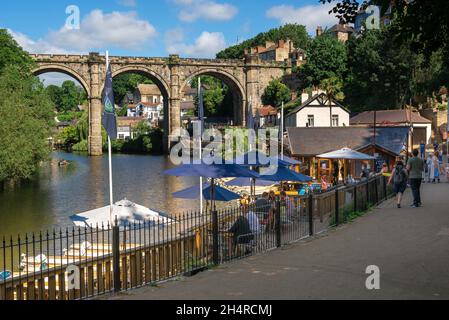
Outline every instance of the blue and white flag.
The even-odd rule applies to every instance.
[[[117,139],[117,123],[114,104],[114,98],[112,78],[112,71],[109,63],[107,70],[105,83],[102,101],[104,106],[104,111],[102,117],[102,124],[104,128],[112,141]]]

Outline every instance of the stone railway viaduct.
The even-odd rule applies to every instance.
[[[201,75],[208,75],[216,77],[225,83],[230,89],[233,95],[234,117],[235,124],[242,125],[246,123],[246,116],[250,97],[252,97],[253,106],[259,106],[264,89],[272,79],[279,78],[291,71],[284,63],[261,61],[257,55],[250,55],[241,60],[193,59],[184,59],[176,55],[171,55],[167,58],[127,57],[110,57],[110,62],[114,76],[125,73],[138,73],[148,77],[158,86],[164,98],[164,145],[168,151],[171,134],[181,126],[181,104],[184,89],[193,77]],[[83,86],[87,93],[89,101],[89,155],[96,156],[102,154],[101,120],[102,112],[102,94],[106,72],[105,57],[94,52],[87,55],[67,55],[35,54],[31,55],[37,64],[34,74],[38,75],[49,72],[59,72],[64,73],[76,79]]]

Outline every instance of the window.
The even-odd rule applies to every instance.
[[[125,138],[124,134],[119,134],[119,140],[124,140]]]
[[[332,126],[334,127],[338,127],[339,125],[339,116],[337,115],[332,115]]]
[[[314,115],[308,115],[307,127],[314,127]]]

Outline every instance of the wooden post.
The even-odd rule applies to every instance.
[[[279,248],[280,248],[282,244],[281,243],[281,206],[280,199],[277,199],[276,202],[275,220],[275,224],[276,228],[275,227],[276,237],[276,247]]]
[[[218,245],[219,238],[218,231],[219,233],[218,226],[218,214],[216,210],[212,210],[212,222],[213,242],[213,263],[216,265],[220,264],[219,263],[219,243]]]

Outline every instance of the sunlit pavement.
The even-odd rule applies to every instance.
[[[423,208],[410,208],[411,194],[409,189],[404,200],[402,209],[397,209],[394,200],[389,200],[370,213],[352,223],[340,227],[317,239],[292,245],[266,254],[253,257],[207,271],[196,276],[162,284],[157,287],[147,287],[102,298],[111,299],[161,299],[174,300],[197,299],[380,299],[449,299],[449,185],[444,178],[441,184],[424,184],[422,190]],[[366,290],[365,282],[368,276],[365,272],[368,265],[377,265],[380,269],[380,290]]]

